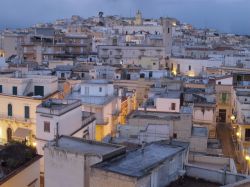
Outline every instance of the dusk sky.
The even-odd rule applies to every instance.
[[[107,15],[135,16],[134,15],[137,9],[141,10],[145,18],[153,18],[167,16],[176,18],[183,22],[190,23],[199,28],[202,27],[215,28],[222,32],[226,32],[242,34],[250,34],[250,0],[0,0],[1,4],[0,9],[0,29],[7,28],[26,27],[31,26],[36,23],[47,22],[51,22],[60,18],[68,18],[72,15],[79,15],[83,17],[95,16],[99,11],[103,11]]]

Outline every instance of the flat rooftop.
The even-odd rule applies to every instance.
[[[101,155],[103,156],[109,154],[113,152],[118,151],[124,152],[125,150],[125,148],[121,146],[112,144],[110,144],[99,142],[88,140],[84,140],[84,139],[67,136],[61,136],[58,141],[58,145],[56,146],[55,142],[52,142],[47,145],[55,147],[56,149],[63,150],[69,152],[80,154],[86,154]]]
[[[154,94],[155,96],[153,97],[158,98],[171,98],[175,99],[180,98],[181,94],[181,91],[175,90],[168,90],[165,88],[151,88],[150,93]]]
[[[160,141],[162,142],[155,142],[145,146],[144,148],[141,148],[135,151],[128,152],[128,153],[120,157],[115,159],[102,162],[93,166],[95,168],[128,176],[139,178],[149,174],[153,169],[157,167],[163,162],[167,159],[172,157],[180,152],[184,151],[186,149],[185,145],[175,144],[174,143],[170,144],[165,141]]]
[[[79,100],[61,99],[48,99],[37,106],[37,113],[42,113],[56,115],[61,115],[69,111],[81,106],[81,101]]]
[[[103,79],[99,79],[97,80],[89,80],[83,81],[85,85],[86,84],[111,84],[114,82],[107,80]]]
[[[104,105],[112,101],[115,97],[116,96],[86,96],[80,95],[82,94],[78,91],[77,91],[75,92],[74,92],[68,96],[68,99],[76,99],[81,100],[82,105],[83,104],[92,105]]]
[[[180,115],[173,113],[154,112],[142,111],[139,110],[134,112],[129,116],[129,118],[134,119],[153,119],[158,120],[156,119],[163,120],[178,120],[180,119]]]
[[[158,112],[148,111],[140,110],[134,111],[134,112],[130,114],[128,118],[133,119],[147,119],[170,120],[180,120],[182,114],[192,114],[188,108],[187,107],[186,112],[184,108],[183,108],[181,113],[162,112]]]

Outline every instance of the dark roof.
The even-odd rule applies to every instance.
[[[174,142],[170,143],[166,141],[161,141],[159,142],[155,142],[145,146],[144,148],[141,148],[137,150],[129,152],[117,158],[116,158],[99,163],[93,166],[93,168],[97,168],[101,170],[105,170],[106,171],[137,178],[139,178],[149,174],[153,169],[157,167],[163,162],[169,158],[173,157],[177,154],[183,151],[187,148],[188,144],[189,143],[179,142]]]

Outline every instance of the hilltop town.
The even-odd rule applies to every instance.
[[[31,27],[20,29],[5,29],[0,32],[0,187],[160,187],[220,187],[239,187],[250,186],[249,172],[250,166],[250,36],[222,33],[214,29],[201,29],[173,18],[163,17],[156,19],[145,18],[139,9],[133,17],[110,16],[100,11],[96,16],[85,18],[75,15],[70,18],[56,20],[52,23],[37,24]]]

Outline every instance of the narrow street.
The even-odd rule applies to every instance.
[[[223,154],[228,157],[235,158],[236,156],[231,134],[232,134],[232,131],[230,127],[230,124],[218,123],[217,126],[217,131],[218,139],[221,141]]]
[[[236,151],[235,146],[232,139],[232,130],[230,124],[220,123],[218,123],[217,126],[217,131],[218,139],[220,140],[222,147],[222,151],[225,157],[229,157],[234,159],[235,163],[236,166],[238,171],[241,171],[241,168],[237,160],[235,149]]]

